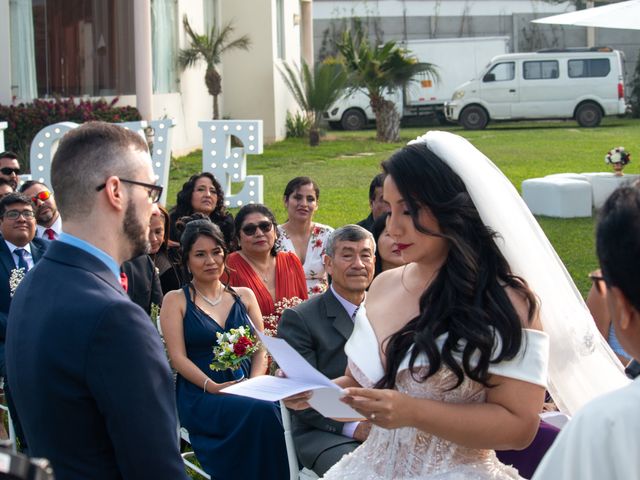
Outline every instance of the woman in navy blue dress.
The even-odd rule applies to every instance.
[[[242,365],[241,371],[212,371],[209,366],[213,358],[213,348],[216,343],[216,333],[249,325],[249,317],[257,329],[263,330],[263,322],[255,295],[248,288],[229,288],[219,281],[224,269],[226,249],[221,230],[208,219],[198,218],[185,224],[181,240],[183,263],[192,276],[191,282],[181,289],[169,292],[165,297],[160,315],[162,328],[172,365],[178,373],[176,385],[178,415],[182,426],[188,430],[195,454],[204,470],[216,479],[235,477],[250,479],[288,479],[289,475],[286,449],[279,408],[273,403],[220,393],[221,389],[234,383],[242,376],[251,377],[265,374],[267,365],[265,352],[261,349]]]

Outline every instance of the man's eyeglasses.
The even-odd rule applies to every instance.
[[[273,223],[269,221],[263,221],[256,224],[248,224],[244,225],[241,229],[244,234],[248,236],[253,236],[256,232],[258,228],[264,233],[271,232],[273,225]]]
[[[37,203],[38,200],[43,202],[50,198],[52,194],[48,190],[44,190],[31,197],[31,199],[33,203]]]
[[[9,210],[4,213],[3,217],[7,219],[13,220],[17,220],[21,216],[27,220],[33,219],[35,216],[34,210],[21,210],[23,211],[15,210]]]
[[[120,178],[121,182],[135,185],[140,186],[146,188],[148,192],[148,196],[152,203],[157,203],[162,195],[163,190],[163,186],[125,179]],[[106,183],[103,183],[96,188],[97,191],[100,191],[106,187]]]
[[[4,175],[10,176],[12,173],[16,175],[20,175],[21,171],[19,168],[3,167],[1,168],[0,169],[0,173],[2,173]]]

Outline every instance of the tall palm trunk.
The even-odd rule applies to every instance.
[[[220,118],[219,113],[218,96],[222,93],[221,84],[221,76],[214,67],[208,67],[205,76],[205,83],[207,87],[208,91],[213,98],[213,119],[216,120]]]
[[[395,107],[395,103],[379,95],[372,95],[370,101],[371,106],[376,118],[377,140],[381,142],[398,142],[400,139],[400,114]]]

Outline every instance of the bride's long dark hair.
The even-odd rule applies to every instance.
[[[537,307],[536,298],[523,279],[512,274],[509,266],[496,244],[496,234],[484,224],[461,178],[444,162],[422,143],[403,148],[381,164],[384,172],[392,177],[411,215],[415,228],[422,233],[442,237],[448,242],[449,250],[445,262],[428,288],[422,293],[419,301],[420,313],[400,330],[389,337],[385,350],[387,360],[385,374],[377,384],[378,388],[394,388],[400,363],[411,349],[409,367],[415,377],[414,363],[419,354],[426,354],[429,361],[428,371],[416,380],[423,381],[437,372],[443,364],[457,376],[457,388],[466,376],[487,386],[489,364],[513,358],[518,352],[523,341],[521,322],[504,288],[510,287],[522,294],[528,303],[528,321],[533,320]],[[419,224],[418,216],[420,207],[428,207],[438,222],[441,233],[429,231]],[[435,340],[442,334],[448,334],[441,350]],[[493,351],[496,335],[501,341],[500,351]],[[453,358],[456,351],[462,354],[461,364]],[[467,341],[463,348],[457,347],[460,340]]]

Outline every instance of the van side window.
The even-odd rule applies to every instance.
[[[523,77],[525,80],[542,79],[554,79],[559,77],[559,65],[557,60],[548,60],[546,61],[525,61],[523,64]]]
[[[503,62],[495,65],[483,78],[483,82],[507,81],[515,79],[515,62]]]
[[[610,66],[610,62],[608,58],[602,59],[577,59],[568,61],[568,74],[570,78],[606,77],[609,73],[611,69]]]

